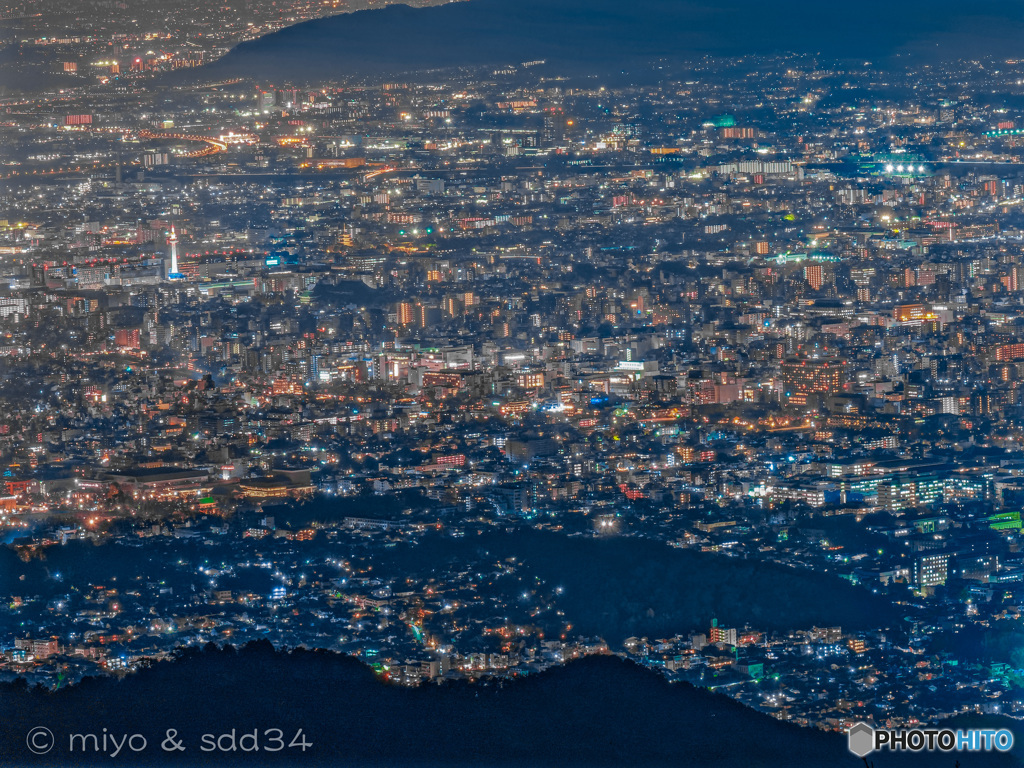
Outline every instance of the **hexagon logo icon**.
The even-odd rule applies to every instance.
[[[848,747],[849,751],[858,757],[864,757],[874,750],[874,729],[866,723],[862,722],[858,722],[851,727],[848,731]]]

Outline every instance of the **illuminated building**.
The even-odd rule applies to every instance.
[[[397,322],[401,325],[405,326],[412,325],[415,321],[416,315],[415,311],[416,309],[415,305],[409,302],[400,302],[397,307]]]
[[[720,643],[732,646],[737,646],[737,630],[734,628],[719,627],[717,619],[713,619],[711,627],[708,634],[708,642],[712,644]]]
[[[824,282],[824,274],[822,265],[818,264],[811,264],[804,267],[804,272],[805,278],[810,286],[815,290],[820,290]]]
[[[899,322],[909,322],[924,320],[928,314],[924,304],[905,304],[896,306],[894,313],[894,318]]]
[[[790,398],[796,394],[837,394],[843,390],[846,372],[846,365],[840,361],[788,360],[780,365],[785,395]]]
[[[912,575],[913,583],[918,587],[931,587],[944,584],[948,576],[949,554],[945,553],[929,553],[918,555],[913,561]]]

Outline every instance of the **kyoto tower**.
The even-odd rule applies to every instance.
[[[171,263],[167,275],[168,279],[176,279],[182,276],[179,271],[177,257],[177,244],[178,240],[173,224],[168,241],[171,247]]]

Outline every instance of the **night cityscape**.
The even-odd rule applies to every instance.
[[[594,52],[595,41],[634,35],[633,21],[594,22],[593,38],[532,33],[535,0],[490,43],[475,31],[497,0],[386,6],[382,1],[244,0],[228,3],[10,0],[0,7],[0,758],[4,765],[135,764],[234,765],[246,755],[200,754],[200,725],[165,721],[160,691],[180,689],[177,713],[208,695],[210,711],[253,708],[237,728],[284,729],[282,753],[254,758],[313,765],[1020,765],[1022,749],[857,752],[857,724],[877,735],[965,727],[1024,736],[1024,60],[1002,51],[1020,20],[1009,18],[992,48],[936,27],[939,43],[883,39],[864,58],[794,34],[748,50],[746,36],[669,56],[667,37]],[[70,750],[88,712],[119,712],[148,746]],[[362,723],[361,738],[325,735],[330,722]],[[179,750],[158,746],[170,727],[193,739]],[[559,24],[587,13],[568,0],[554,10]],[[33,725],[59,733],[49,749],[35,748]],[[323,48],[349,29],[353,47]],[[473,47],[448,46],[440,27]],[[288,712],[290,731],[264,713]]]

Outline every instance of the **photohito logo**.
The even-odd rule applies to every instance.
[[[1006,752],[1013,747],[1013,733],[1007,729],[978,729],[960,730],[927,728],[923,729],[877,729],[863,722],[858,722],[848,730],[848,750],[858,757],[864,757],[873,751],[884,748],[897,751],[907,750],[912,751],[931,750],[948,751],[995,751]]]

